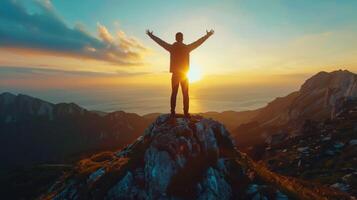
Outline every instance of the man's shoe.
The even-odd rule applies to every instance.
[[[168,122],[169,120],[169,124],[172,126],[175,126],[176,124],[176,113],[175,112],[171,112],[170,116]]]
[[[176,113],[175,112],[171,112],[170,117],[171,118],[175,118],[176,117]]]
[[[192,116],[188,113],[184,113],[184,117],[190,119],[191,117]]]

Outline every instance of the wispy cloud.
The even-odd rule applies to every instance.
[[[0,66],[0,91],[9,91],[13,89],[17,89],[21,90],[32,89],[36,90],[39,89],[53,90],[61,88],[64,89],[92,88],[94,90],[100,88],[109,88],[122,87],[129,84],[132,79],[132,83],[138,83],[137,79],[141,80],[141,78],[151,74],[147,72],[135,72],[127,71],[123,68],[119,68],[116,72],[111,73],[88,71],[65,70],[34,67],[30,67]]]
[[[113,63],[119,66],[141,64],[143,55],[148,50],[138,40],[125,34],[122,30],[113,36],[106,27],[98,23],[98,37],[91,35],[82,26],[69,27],[61,18],[49,0],[41,0],[32,2],[37,7],[36,12],[30,12],[20,1],[10,0],[0,0],[0,48],[10,49],[19,52],[19,53],[30,50],[38,53],[42,53],[80,58],[93,59]]]
[[[129,77],[149,74],[151,73],[143,72],[128,72],[120,70],[119,70],[115,73],[105,73],[101,72],[83,71],[66,70],[52,69],[44,68],[22,67],[14,67],[0,66],[0,80],[15,79],[21,77],[28,77],[33,78],[38,76],[51,77],[55,77],[53,76],[60,77],[96,77],[96,78],[100,77],[104,78],[117,77]]]

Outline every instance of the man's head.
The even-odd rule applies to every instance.
[[[176,35],[176,41],[179,42],[183,42],[183,34],[181,32],[177,32]]]

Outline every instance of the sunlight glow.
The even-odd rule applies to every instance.
[[[198,69],[200,68],[195,67],[191,67],[187,75],[188,78],[190,83],[193,83],[201,80],[202,78],[202,72]]]

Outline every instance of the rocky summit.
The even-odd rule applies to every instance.
[[[316,192],[288,178],[282,177],[266,170],[263,166],[259,166],[246,156],[238,151],[231,139],[229,134],[223,125],[216,121],[198,116],[193,116],[189,119],[178,116],[173,120],[169,115],[161,115],[146,130],[134,143],[117,152],[104,152],[80,161],[72,171],[62,176],[56,183],[52,185],[48,192],[39,198],[44,199],[269,199],[292,199],[298,197],[310,197],[304,199],[327,199]],[[323,195],[341,195],[336,191],[330,191]],[[340,199],[345,199],[343,193]]]

